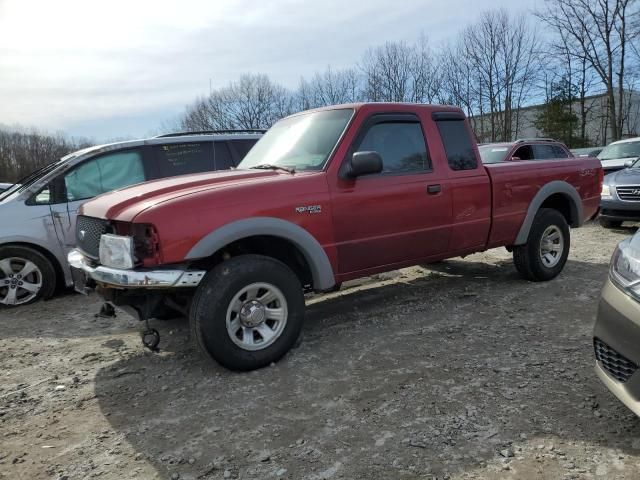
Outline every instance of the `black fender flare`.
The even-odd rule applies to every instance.
[[[514,245],[521,245],[526,244],[534,218],[544,201],[553,195],[560,194],[569,200],[571,211],[571,222],[569,222],[571,227],[578,227],[582,225],[583,221],[583,207],[582,200],[575,187],[565,181],[555,180],[544,185],[537,193],[532,200],[528,208],[527,213],[516,238]]]
[[[245,219],[234,221],[212,231],[197,242],[187,254],[186,259],[193,260],[208,257],[232,242],[253,236],[264,235],[279,237],[294,244],[304,256],[311,271],[315,290],[327,290],[335,286],[335,279],[333,269],[326,253],[318,241],[305,229],[294,223],[273,217],[252,217]]]

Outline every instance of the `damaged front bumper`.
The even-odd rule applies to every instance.
[[[68,255],[68,260],[72,273],[76,290],[85,294],[92,289],[88,278],[100,286],[124,289],[155,288],[175,288],[196,287],[207,272],[203,270],[173,269],[140,269],[122,270],[100,265],[96,266],[91,265],[87,258],[79,250],[72,250]]]

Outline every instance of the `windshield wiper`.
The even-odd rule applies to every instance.
[[[256,169],[275,170],[279,170],[284,171],[288,173],[293,174],[295,173],[295,169],[277,165],[271,164],[260,164],[255,166],[249,167],[251,169]]]

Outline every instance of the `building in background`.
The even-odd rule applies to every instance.
[[[552,101],[543,104],[528,106],[513,111],[511,121],[513,133],[506,138],[499,130],[499,125],[504,124],[504,112],[499,112],[492,118],[490,114],[473,116],[470,120],[479,142],[504,141],[511,141],[519,138],[552,137],[565,143],[572,148],[578,147],[606,145],[614,141],[608,113],[608,98],[605,92],[598,94],[584,97],[583,102],[577,99],[561,104],[553,111]],[[640,92],[636,90],[624,91],[624,122],[622,138],[640,137]]]

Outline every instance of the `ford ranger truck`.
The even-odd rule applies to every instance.
[[[229,369],[250,370],[274,363],[292,348],[302,331],[305,306],[304,293],[331,291],[347,280],[414,265],[428,263],[503,246],[512,251],[516,269],[527,281],[546,281],[554,278],[563,270],[570,248],[570,227],[578,227],[598,212],[603,175],[597,158],[573,158],[482,164],[472,130],[459,107],[376,103],[333,106],[295,114],[276,123],[253,148],[235,170],[149,182],[97,197],[82,206],[77,231],[77,248],[68,255],[80,291],[96,288],[106,301],[127,310],[141,320],[161,317],[169,307],[188,316],[194,341],[200,350]]]

